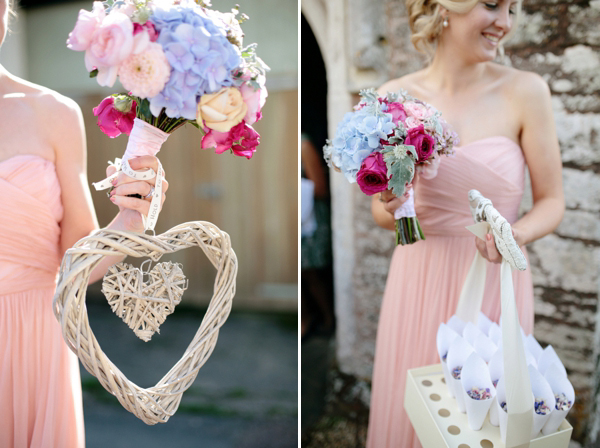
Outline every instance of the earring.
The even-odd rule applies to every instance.
[[[443,24],[442,24],[444,28],[447,28],[449,25],[448,18],[446,17],[444,17]]]

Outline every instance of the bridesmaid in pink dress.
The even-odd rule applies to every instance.
[[[0,66],[0,243],[0,448],[78,448],[84,446],[83,415],[78,360],[63,341],[60,327],[53,314],[52,304],[59,264],[66,249],[98,227],[86,178],[86,148],[81,111],[73,101],[50,90],[15,77]],[[112,201],[121,209],[109,227],[122,230],[143,231],[140,213],[148,214],[149,201],[125,196],[136,193],[145,196],[151,190],[153,182],[139,182],[120,174]],[[0,47],[7,33],[8,0],[0,0]],[[155,157],[141,157],[130,161],[132,169],[158,168]],[[118,257],[106,258],[92,274],[92,282],[102,277],[109,265],[119,261]]]
[[[394,251],[383,300],[378,328],[367,446],[371,448],[406,448],[421,447],[404,410],[404,392],[407,369],[438,362],[435,339],[438,326],[454,313],[466,274],[477,250],[489,261],[486,291],[482,311],[496,321],[500,314],[499,265],[501,258],[490,236],[485,242],[475,239],[464,227],[473,223],[467,200],[467,192],[474,187],[493,201],[494,205],[512,224],[517,242],[523,246],[553,231],[559,225],[564,209],[560,153],[555,130],[549,89],[543,79],[537,75],[493,63],[500,42],[512,29],[520,6],[516,0],[406,0],[413,42],[418,49],[430,50],[431,62],[425,69],[389,82],[379,89],[380,94],[401,89],[435,106],[455,129],[463,142],[453,157],[443,158],[437,177],[430,180],[417,179],[415,185],[415,205],[417,214],[427,239],[410,246],[398,246]],[[533,290],[530,270],[514,273],[515,290],[521,325],[528,334],[533,330]],[[406,200],[385,192],[373,198],[372,211],[377,225],[394,230],[393,212]],[[519,220],[518,209],[523,193],[526,165],[530,173],[535,206]]]

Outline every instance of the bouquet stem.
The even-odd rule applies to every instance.
[[[420,225],[417,217],[404,217],[396,220],[396,245],[403,245],[412,244],[418,241],[426,239]]]
[[[396,227],[396,244],[403,245],[412,244],[421,240],[425,240],[425,236],[416,215],[414,204],[414,190],[410,189],[408,192],[409,196],[406,202],[393,213],[396,219],[395,229]]]

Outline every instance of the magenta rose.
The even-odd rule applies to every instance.
[[[397,102],[388,103],[387,111],[386,112],[391,114],[393,123],[397,125],[400,120],[403,124],[407,118],[407,114],[402,104]]]
[[[97,123],[101,130],[107,135],[112,138],[119,136],[122,133],[129,135],[133,126],[134,120],[136,116],[136,102],[132,100],[130,110],[121,111],[115,107],[114,98],[113,96],[109,96],[102,101],[93,111],[94,115],[98,117]]]
[[[134,36],[143,31],[147,31],[150,41],[155,43],[158,38],[158,34],[153,23],[147,20],[143,25],[138,23],[133,23],[134,29]]]
[[[259,142],[260,135],[249,125],[242,121],[237,126],[232,127],[230,131],[225,133],[211,130],[203,137],[201,144],[202,149],[206,149],[215,148],[215,153],[220,154],[231,149],[235,155],[245,157],[250,159],[253,155]]]
[[[232,148],[234,155],[246,157],[248,160],[252,157],[259,143],[260,136],[249,124],[245,124],[242,136],[242,138],[236,146],[235,144]]]
[[[434,151],[435,145],[435,141],[433,137],[425,133],[424,125],[422,125],[408,129],[406,138],[404,144],[410,146],[414,146],[418,156],[417,162],[424,162],[431,156]]]
[[[208,133],[202,138],[201,147],[203,149],[215,148],[215,153],[220,154],[232,148],[233,145],[243,136],[245,123],[243,121],[230,129],[229,132],[220,132],[210,129]]]
[[[373,152],[362,162],[361,167],[357,174],[357,182],[362,192],[367,195],[371,195],[386,190],[388,185],[387,167],[380,152]]]

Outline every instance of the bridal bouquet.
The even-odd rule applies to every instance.
[[[92,11],[81,10],[76,24],[67,41],[68,48],[77,51],[85,51],[85,65],[91,77],[95,77],[100,85],[112,87],[118,78],[127,92],[109,96],[93,111],[103,132],[113,138],[123,133],[131,135],[123,159],[117,159],[115,166],[133,177],[137,176],[128,168],[127,159],[142,155],[155,155],[170,133],[188,122],[199,129],[202,135],[201,148],[214,148],[218,154],[230,150],[235,155],[250,159],[256,150],[260,136],[251,126],[261,118],[261,110],[266,100],[265,75],[268,68],[256,54],[256,43],[243,47],[243,33],[240,25],[248,18],[235,8],[228,14],[209,9],[210,1],[176,0],[127,0],[120,1],[94,2]],[[98,189],[110,188],[110,178],[93,185]],[[153,201],[150,208],[158,213],[159,204]]]
[[[360,91],[362,99],[352,112],[347,113],[338,126],[333,140],[328,140],[324,150],[324,155],[329,165],[342,172],[350,183],[357,183],[364,194],[371,195],[390,189],[397,196],[402,196],[412,181],[417,170],[424,178],[434,178],[437,172],[441,156],[453,154],[453,147],[458,144],[458,138],[438,111],[431,106],[411,96],[407,92],[389,93],[384,97],[379,97],[374,89]],[[425,238],[414,211],[414,194],[411,188],[407,202],[395,212],[397,244],[410,244]]]

